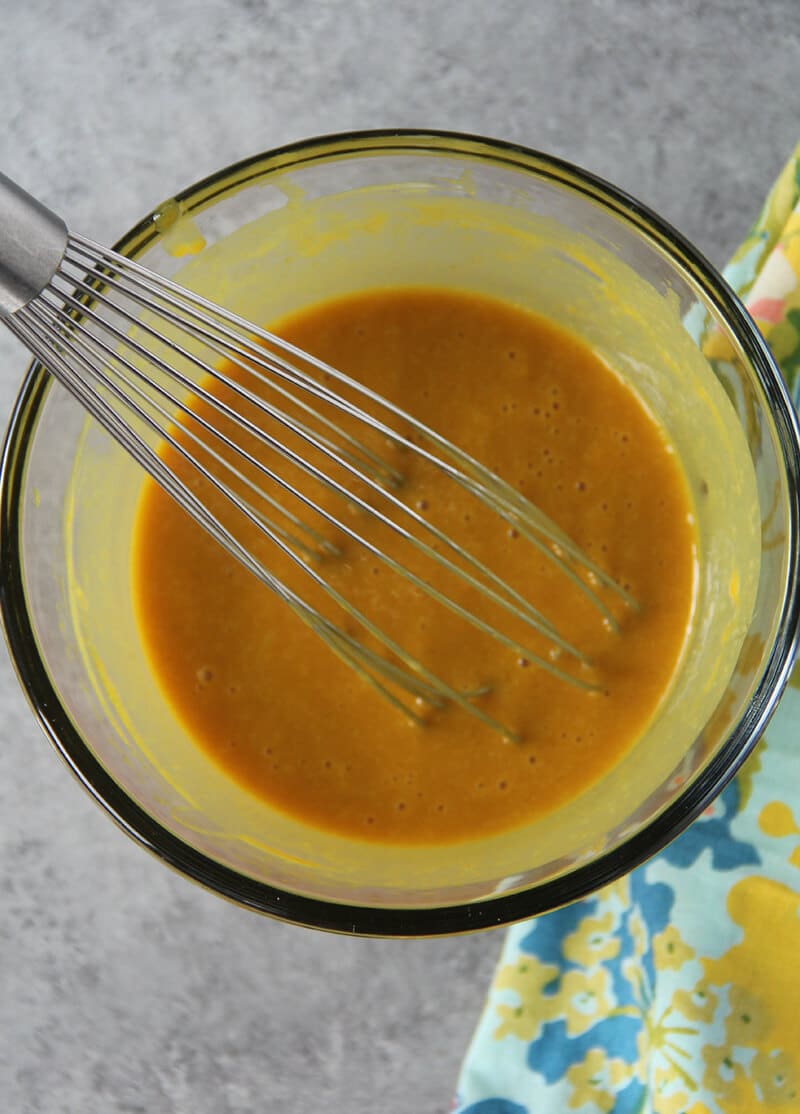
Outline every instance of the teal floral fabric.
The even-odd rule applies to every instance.
[[[460,1114],[744,1114],[757,1111],[800,1113],[800,664],[765,736],[736,778],[702,817],[654,859],[590,898],[510,929],[481,1019],[462,1067],[453,1109]],[[767,338],[800,406],[800,146],[780,176],[753,229],[725,271]],[[726,358],[724,337],[709,335],[702,342],[711,359]]]

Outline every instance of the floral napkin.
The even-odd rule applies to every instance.
[[[697,821],[655,858],[592,897],[509,930],[487,1002],[462,1068],[453,1109],[460,1114],[734,1114],[765,1111],[800,1113],[800,663],[765,736],[735,779]],[[775,184],[753,228],[724,273],[764,333],[800,408],[800,145]],[[720,334],[707,336],[703,348],[711,358],[724,356]]]

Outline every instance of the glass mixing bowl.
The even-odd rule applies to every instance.
[[[798,636],[798,477],[800,470],[797,421],[779,373],[753,322],[716,272],[664,222],[618,190],[559,160],[507,144],[457,135],[386,131],[306,141],[227,168],[164,204],[122,239],[117,249],[264,324],[301,305],[360,288],[411,283],[479,290],[536,310],[576,331],[636,388],[666,427],[681,457],[695,501],[701,554],[696,616],[678,675],[646,734],[595,788],[523,830],[443,848],[376,847],[313,831],[256,800],[221,774],[187,737],[152,676],[140,643],[131,601],[130,536],[143,477],[137,468],[36,362],[29,370],[11,422],[2,465],[2,605],[11,653],[23,686],[46,733],[84,785],[129,835],[188,877],[254,910],[320,928],[367,934],[428,935],[480,929],[541,913],[585,895],[634,867],[674,838],[722,790],[757,742],[789,676]]]

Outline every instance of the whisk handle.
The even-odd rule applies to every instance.
[[[38,295],[47,284],[59,265],[67,243],[68,233],[65,223],[56,215],[0,172],[0,318],[11,315]]]

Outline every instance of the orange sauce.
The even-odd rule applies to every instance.
[[[426,289],[364,292],[307,309],[279,323],[280,334],[394,401],[486,464],[550,516],[638,601],[635,610],[604,589],[601,593],[621,625],[614,633],[593,604],[530,541],[450,480],[383,436],[363,439],[405,478],[397,497],[463,544],[535,604],[592,663],[585,666],[504,612],[490,609],[371,519],[295,470],[287,473],[338,518],[543,656],[593,685],[589,692],[562,681],[444,609],[328,522],[317,517],[313,524],[342,551],[318,564],[324,578],[426,665],[515,732],[519,741],[509,741],[456,706],[418,708],[425,725],[411,723],[341,660],[280,601],[148,481],[134,539],[134,593],[144,645],[164,692],[188,731],[225,774],[277,808],[318,828],[385,843],[444,844],[520,826],[574,798],[608,771],[635,742],[654,715],[676,669],[690,622],[695,579],[696,541],[690,498],[677,458],[656,422],[633,392],[578,339],[533,314],[475,294]],[[372,638],[328,601],[284,553],[250,529],[242,536],[276,576],[370,645]],[[216,496],[191,482],[225,520]],[[304,447],[307,458],[322,466],[323,457]],[[362,486],[357,489],[374,506],[380,502]],[[184,469],[174,449],[164,459]],[[211,414],[207,403],[196,403],[196,412]],[[336,479],[345,471],[326,465]]]

